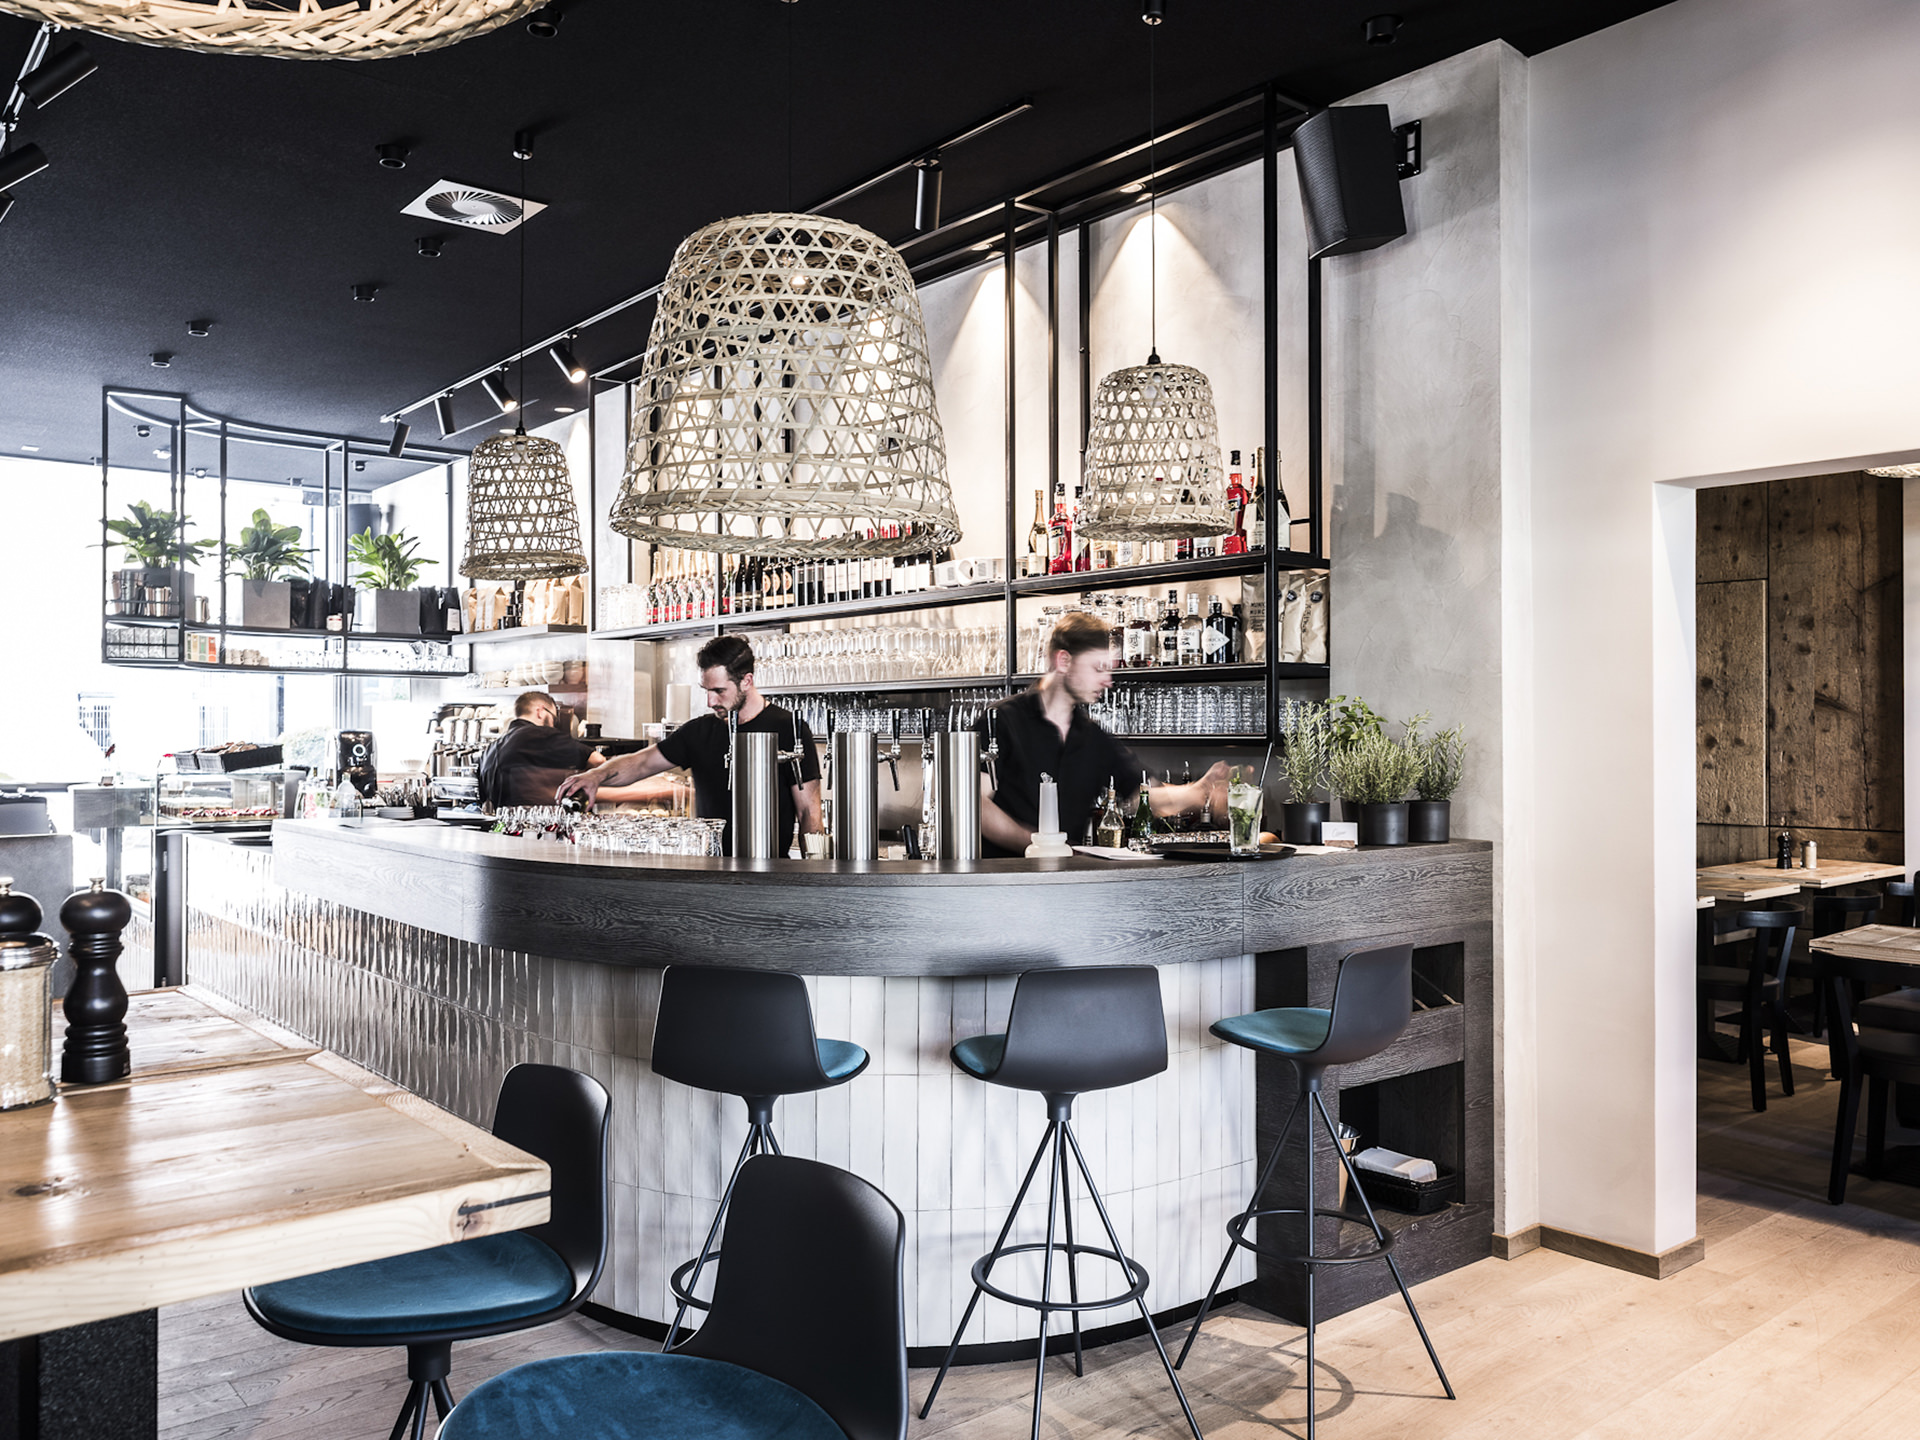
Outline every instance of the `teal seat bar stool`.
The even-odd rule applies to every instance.
[[[390,1440],[425,1436],[429,1403],[443,1420],[454,1405],[448,1381],[453,1343],[528,1329],[562,1318],[578,1308],[601,1277],[607,1245],[607,1157],[609,1101],[605,1088],[586,1074],[560,1067],[524,1063],[509,1070],[500,1087],[492,1130],[495,1136],[547,1162],[550,1172],[550,1217],[547,1223],[248,1289],[242,1297],[249,1314],[268,1332],[314,1346],[406,1348],[410,1387]]]
[[[987,1083],[1041,1093],[1048,1109],[1048,1125],[991,1250],[972,1265],[973,1291],[920,1414],[926,1420],[982,1295],[1039,1312],[1039,1337],[1033,1397],[1032,1437],[1039,1440],[1049,1325],[1054,1312],[1072,1316],[1075,1375],[1082,1375],[1081,1313],[1132,1304],[1137,1308],[1195,1440],[1202,1434],[1143,1298],[1151,1280],[1144,1267],[1126,1254],[1072,1129],[1072,1105],[1078,1094],[1135,1083],[1167,1070],[1167,1040],[1158,973],[1148,965],[1027,971],[1017,981],[1005,1033],[970,1037],[954,1045],[951,1058],[964,1073]],[[1046,1241],[1008,1244],[1011,1229],[1044,1158],[1049,1164]],[[994,1266],[1011,1255],[1042,1253],[1041,1291],[1038,1296],[1017,1294],[992,1280]],[[1110,1262],[1120,1268],[1127,1288],[1111,1296],[1082,1300],[1076,1264],[1083,1255]],[[1076,1242],[1072,1222],[1073,1171],[1078,1171],[1112,1248]],[[1055,1255],[1066,1262],[1068,1299],[1054,1297]],[[1055,1225],[1064,1216],[1064,1237]]]
[[[719,1255],[707,1321],[674,1352],[586,1353],[524,1363],[477,1386],[453,1411],[438,1440],[625,1440],[671,1436],[678,1440],[905,1440],[908,1416],[903,1280],[905,1225],[900,1211],[873,1185],[837,1168],[794,1157],[759,1155],[746,1160],[738,1177],[723,1255]]]
[[[1348,954],[1340,964],[1330,1008],[1274,1008],[1222,1019],[1210,1027],[1211,1033],[1228,1042],[1288,1061],[1297,1075],[1297,1093],[1279,1135],[1260,1172],[1248,1207],[1227,1222],[1229,1246],[1174,1365],[1184,1366],[1238,1248],[1270,1260],[1305,1266],[1306,1286],[1307,1435],[1315,1434],[1315,1341],[1314,1276],[1316,1268],[1385,1259],[1448,1398],[1455,1394],[1392,1252],[1393,1237],[1378,1221],[1351,1161],[1340,1143],[1320,1089],[1327,1069],[1363,1061],[1385,1050],[1404,1032],[1411,1019],[1412,946],[1399,945]],[[1317,1114],[1346,1172],[1351,1194],[1358,1196],[1374,1241],[1370,1247],[1354,1253],[1320,1253],[1315,1238],[1317,1218],[1357,1225],[1357,1219],[1341,1210],[1315,1208],[1312,1117]],[[1266,1208],[1260,1202],[1303,1106],[1307,1108],[1304,1208]],[[1280,1216],[1301,1216],[1308,1240],[1304,1253],[1275,1253],[1245,1235],[1250,1223]]]
[[[748,1111],[749,1127],[699,1254],[676,1268],[668,1282],[678,1304],[664,1347],[673,1350],[683,1331],[689,1309],[707,1310],[709,1304],[694,1295],[702,1274],[718,1253],[717,1244],[741,1169],[754,1154],[781,1154],[772,1126],[773,1105],[781,1096],[821,1090],[848,1082],[866,1070],[871,1058],[861,1045],[817,1037],[806,983],[795,973],[677,964],[663,973],[650,1062],[656,1075],[694,1088],[740,1096]]]

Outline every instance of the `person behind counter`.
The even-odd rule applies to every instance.
[[[755,657],[748,643],[737,635],[721,635],[707,642],[696,655],[711,712],[681,725],[658,744],[631,755],[620,756],[565,779],[558,787],[558,798],[578,793],[591,803],[604,786],[628,786],[677,766],[686,766],[693,776],[697,816],[729,820],[731,811],[728,714],[734,714],[740,731],[772,731],[782,752],[799,751],[798,761],[782,761],[782,771],[792,782],[781,789],[775,853],[786,854],[798,824],[801,835],[821,833],[820,766],[810,728],[793,713],[769,701],[758,691],[754,676]],[[730,824],[724,842],[728,854],[733,853]]]
[[[602,758],[589,745],[573,737],[569,726],[562,722],[562,706],[544,691],[527,691],[515,701],[515,717],[505,732],[483,752],[475,772],[480,800],[489,807],[550,805],[555,786],[566,776]]]
[[[990,732],[998,739],[997,783],[982,776],[982,841],[985,856],[1021,856],[1032,839],[1038,819],[1040,779],[1043,773],[1057,781],[1059,822],[1072,843],[1083,842],[1110,782],[1123,798],[1138,794],[1143,767],[1128,748],[1087,715],[1084,707],[1098,701],[1111,686],[1111,637],[1105,623],[1084,612],[1069,612],[1055,625],[1047,645],[1048,668],[1033,687],[993,706],[980,723],[983,747]],[[1210,803],[1215,816],[1227,815],[1227,766],[1217,762],[1199,779],[1186,785],[1162,785],[1149,791],[1151,813],[1161,817],[1197,812]]]

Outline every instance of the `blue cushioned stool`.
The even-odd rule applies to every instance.
[[[447,1381],[453,1342],[531,1328],[568,1315],[582,1303],[600,1276],[606,1247],[607,1093],[594,1079],[573,1070],[542,1065],[518,1065],[508,1072],[499,1093],[493,1127],[495,1136],[546,1161],[552,1174],[548,1223],[261,1286],[245,1291],[244,1302],[253,1318],[275,1335],[315,1346],[406,1347],[410,1389],[391,1436],[425,1436],[429,1398],[442,1419],[454,1405]]]
[[[717,1256],[713,1298],[705,1323],[673,1353],[590,1353],[522,1364],[478,1386],[452,1411],[439,1440],[629,1440],[670,1435],[676,1440],[903,1440],[907,1425],[903,1282],[904,1220],[886,1196],[865,1181],[829,1166],[792,1157],[761,1155],[745,1160],[736,1181],[724,1256]]]
[[[959,1069],[987,1083],[1042,1093],[1050,1122],[991,1250],[972,1266],[973,1292],[920,1415],[927,1418],[982,1294],[1040,1312],[1033,1409],[1033,1435],[1040,1434],[1047,1339],[1051,1314],[1064,1310],[1073,1320],[1075,1375],[1083,1374],[1081,1313],[1133,1303],[1137,1307],[1196,1440],[1202,1435],[1143,1299],[1150,1280],[1145,1268],[1125,1253],[1071,1128],[1072,1103],[1077,1094],[1135,1083],[1167,1069],[1166,1032],[1157,971],[1145,966],[1028,971],[1018,980],[1005,1033],[972,1037],[955,1044],[951,1055]],[[1009,1233],[1044,1156],[1049,1164],[1046,1242],[1008,1245]],[[993,1266],[1008,1255],[1043,1252],[1041,1294],[1037,1297],[1013,1294],[991,1280]],[[1077,1243],[1074,1238],[1069,1150],[1112,1248]],[[1076,1259],[1086,1254],[1118,1264],[1128,1287],[1112,1297],[1080,1299]],[[1052,1292],[1055,1254],[1065,1257],[1069,1299],[1057,1301]],[[1064,1239],[1056,1241],[1056,1217],[1064,1214]]]
[[[1307,1434],[1314,1436],[1315,1359],[1314,1271],[1318,1267],[1385,1258],[1449,1400],[1455,1396],[1391,1251],[1393,1237],[1379,1224],[1349,1157],[1340,1145],[1320,1090],[1326,1069],[1365,1060],[1392,1045],[1411,1020],[1411,945],[1401,945],[1350,954],[1340,963],[1331,1008],[1275,1008],[1223,1019],[1210,1026],[1211,1033],[1228,1042],[1289,1061],[1297,1075],[1299,1093],[1261,1170],[1247,1208],[1227,1222],[1229,1246],[1174,1366],[1183,1365],[1224,1279],[1236,1249],[1245,1249],[1268,1259],[1304,1265],[1307,1283],[1306,1360],[1308,1396]],[[1259,1200],[1273,1174],[1302,1105],[1318,1114],[1348,1176],[1350,1194],[1358,1196],[1374,1238],[1374,1246],[1354,1254],[1323,1255],[1316,1251],[1314,1216],[1350,1225],[1360,1223],[1342,1210],[1317,1209],[1314,1204],[1312,1120],[1306,1126],[1307,1155],[1304,1209],[1262,1208]],[[1303,1216],[1307,1235],[1306,1253],[1278,1253],[1262,1249],[1244,1234],[1249,1222],[1279,1216]]]
[[[673,1350],[691,1308],[708,1308],[694,1293],[704,1269],[717,1256],[716,1242],[743,1164],[755,1154],[780,1153],[771,1125],[773,1104],[783,1095],[810,1092],[845,1083],[863,1072],[871,1059],[862,1047],[845,1041],[817,1039],[804,980],[790,973],[679,965],[664,971],[650,1062],[655,1074],[691,1087],[741,1096],[748,1110],[749,1128],[699,1255],[675,1269],[669,1285],[679,1303],[664,1346]]]

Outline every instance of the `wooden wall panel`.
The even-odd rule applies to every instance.
[[[1770,528],[1767,637],[1769,718],[1767,740],[1770,823],[1811,824],[1816,822],[1814,700],[1817,685],[1814,652],[1818,622],[1815,603],[1819,568],[1811,538],[1816,527],[1813,480],[1775,481],[1769,507]]]
[[[1864,568],[1861,611],[1863,670],[1863,750],[1868,759],[1863,827],[1870,832],[1901,832],[1904,827],[1904,725],[1903,488],[1899,480],[1863,476]]]
[[[1698,821],[1703,824],[1763,826],[1767,823],[1767,758],[1765,741],[1767,716],[1766,583],[1765,579],[1700,584],[1697,588],[1696,629],[1697,671],[1696,717]]]
[[[1768,483],[1756,483],[1751,485],[1716,487],[1697,492],[1696,530],[1697,540],[1697,580],[1703,584],[1742,580],[1766,580],[1768,567]]]

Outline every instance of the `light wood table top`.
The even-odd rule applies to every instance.
[[[1869,924],[1810,940],[1812,952],[1838,955],[1853,959],[1881,962],[1884,968],[1878,978],[1897,984],[1910,985],[1920,982],[1920,929],[1880,924]]]
[[[284,1033],[191,991],[169,990],[132,997],[128,1020],[135,1068],[130,1081],[63,1088],[55,1103],[0,1114],[0,1341],[544,1222],[549,1218],[547,1165],[327,1052],[280,1042]]]
[[[1812,871],[1800,865],[1781,870],[1771,861],[1748,862],[1700,868],[1697,872],[1698,893],[1721,899],[1745,902],[1791,894],[1801,889],[1827,889],[1875,880],[1904,878],[1905,871],[1901,865],[1845,860],[1824,860]]]

